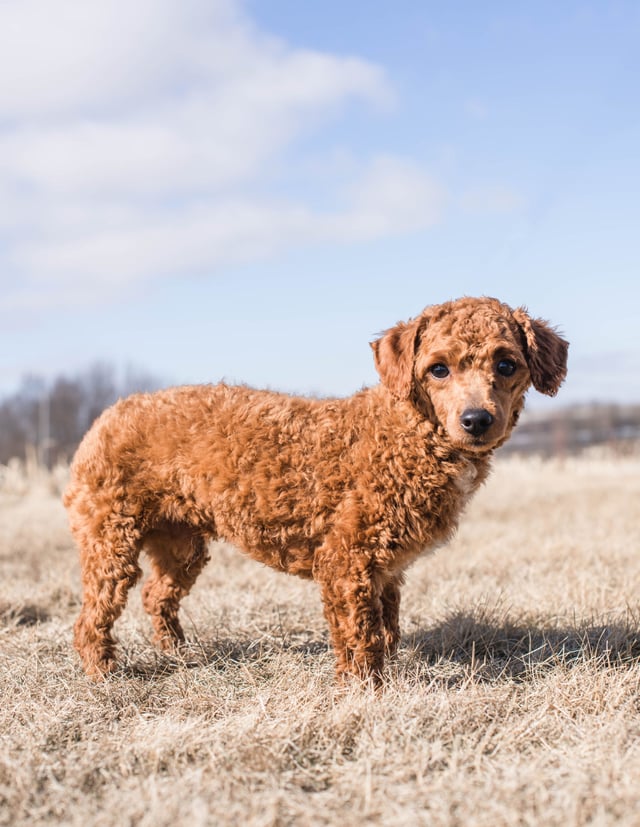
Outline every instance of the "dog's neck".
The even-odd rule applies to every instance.
[[[467,482],[463,485],[474,490],[488,477],[494,448],[482,452],[467,450],[452,443],[444,427],[436,417],[429,399],[413,393],[409,400],[398,400],[381,383],[369,389],[379,399],[383,401],[383,406],[394,416],[399,416],[405,421],[407,430],[413,431],[417,438],[427,443],[433,456],[437,457],[447,463],[458,463]]]

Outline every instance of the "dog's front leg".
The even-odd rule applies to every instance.
[[[317,553],[314,565],[314,577],[320,585],[325,616],[328,623],[332,642],[335,651],[337,678],[342,681],[350,675],[365,681],[371,680],[375,686],[381,684],[384,661],[385,637],[383,620],[382,585],[369,554],[360,551],[334,552],[326,548]]]

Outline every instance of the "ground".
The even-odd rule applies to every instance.
[[[450,825],[638,825],[640,817],[640,455],[618,459],[602,456],[550,461],[503,459],[469,508],[455,541],[412,566],[403,595],[403,637],[398,659],[389,666],[385,691],[339,690],[333,685],[333,659],[315,585],[273,572],[222,545],[212,547],[212,560],[185,604],[184,623],[191,644],[179,659],[158,654],[150,643],[151,631],[136,589],[116,630],[122,645],[122,670],[101,684],[84,677],[70,640],[80,596],[77,560],[58,495],[65,472],[50,475],[14,467],[0,472],[0,825],[134,825]]]

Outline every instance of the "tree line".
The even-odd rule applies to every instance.
[[[0,464],[5,464],[12,458],[25,459],[30,450],[36,449],[39,463],[48,467],[70,459],[84,434],[100,413],[119,398],[134,392],[157,389],[162,383],[154,376],[129,368],[120,377],[112,365],[96,364],[75,376],[61,375],[49,382],[39,376],[26,376],[17,391],[0,401]]]
[[[500,451],[504,454],[536,454],[546,456],[560,456],[578,454],[594,446],[605,446],[616,453],[637,452],[640,447],[640,403],[614,403],[594,402],[587,404],[576,404],[563,407],[551,413],[526,413],[510,439]]]

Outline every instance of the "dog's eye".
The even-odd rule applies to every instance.
[[[447,366],[441,363],[439,363],[430,367],[429,371],[433,377],[439,379],[443,379],[447,377],[450,372]]]
[[[497,365],[497,372],[503,376],[508,377],[512,375],[516,370],[516,363],[510,359],[501,359]]]

